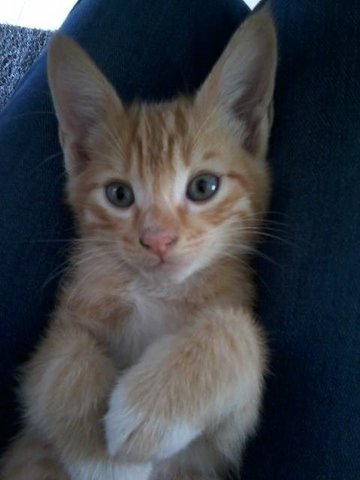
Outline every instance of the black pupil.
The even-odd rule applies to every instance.
[[[213,189],[211,183],[204,179],[199,179],[197,183],[197,186],[199,193],[203,194],[207,193],[208,187],[211,191]]]
[[[126,195],[124,187],[120,186],[116,188],[116,196],[118,201],[120,202],[126,199]]]

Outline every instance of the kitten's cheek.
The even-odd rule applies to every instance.
[[[143,462],[166,459],[184,448],[194,439],[200,435],[200,430],[185,422],[168,422],[161,418],[157,418],[152,414],[153,408],[150,404],[147,412],[138,410],[128,404],[125,384],[121,379],[110,397],[110,408],[104,420],[107,449],[110,456],[129,462]]]

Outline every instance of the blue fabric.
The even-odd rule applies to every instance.
[[[272,0],[279,34],[280,58],[276,96],[276,115],[270,157],[274,181],[274,193],[269,220],[280,221],[267,233],[281,236],[287,243],[270,237],[262,250],[274,263],[261,258],[257,263],[260,290],[259,313],[268,333],[272,352],[272,373],[269,377],[261,430],[246,452],[242,479],[247,480],[356,480],[360,469],[360,355],[360,268],[360,11],[356,0],[348,0],[345,5],[339,0]],[[13,390],[15,369],[29,354],[43,330],[54,302],[55,290],[68,243],[64,240],[73,237],[71,217],[61,201],[64,178],[56,127],[46,81],[44,56],[30,71],[0,118],[0,251],[1,259],[0,282],[0,437],[3,447],[17,427]],[[180,2],[165,0],[80,0],[62,28],[87,49],[124,98],[165,99],[180,91],[193,91],[202,81],[236,27],[249,11],[239,0],[184,0]]]

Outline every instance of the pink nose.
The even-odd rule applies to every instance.
[[[145,248],[150,250],[157,255],[161,257],[165,254],[167,250],[177,242],[178,238],[173,232],[161,231],[146,230],[141,236],[139,240],[141,245]]]

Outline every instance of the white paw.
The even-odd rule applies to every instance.
[[[145,402],[139,406],[128,404],[128,388],[124,379],[121,379],[113,391],[110,398],[109,410],[104,419],[105,431],[108,452],[111,457],[119,456],[129,461],[136,461],[161,460],[169,457],[185,447],[200,434],[200,430],[183,421],[169,422],[154,415],[151,405],[146,406]]]
[[[75,462],[65,466],[67,473],[72,480],[112,480],[116,479],[121,480],[148,480],[152,471],[152,464],[134,465],[117,464],[110,461],[96,461],[92,462]]]

